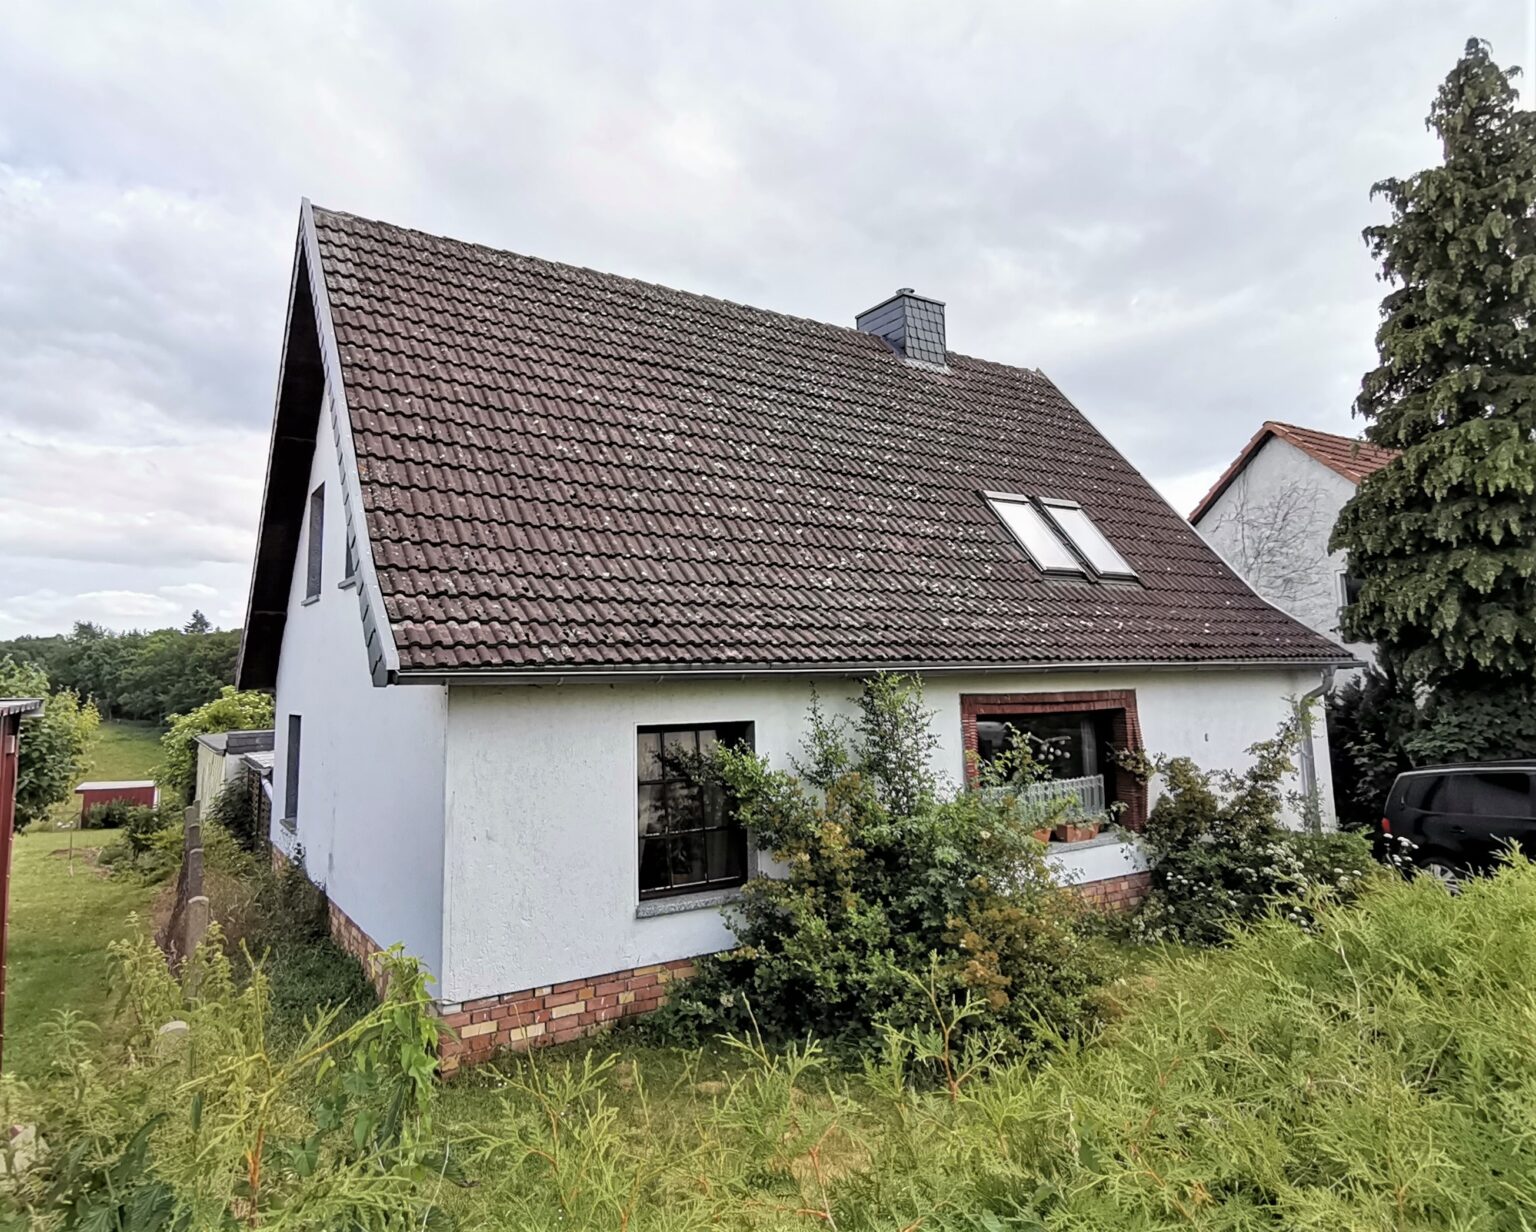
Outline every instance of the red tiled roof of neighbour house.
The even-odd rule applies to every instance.
[[[1362,440],[1267,420],[1191,513],[1189,519],[1192,524],[1199,521],[1247,464],[1262,445],[1273,437],[1283,440],[1306,453],[1320,463],[1357,485],[1367,476],[1386,465],[1397,456],[1397,451]]]
[[[401,672],[778,668],[1251,660],[1340,661],[1345,653],[1255,596],[1041,373],[950,353],[947,370],[908,363],[871,334],[314,209],[320,263],[337,341],[369,541]],[[982,500],[986,489],[1078,500],[1138,571],[1140,583],[1078,583],[1040,575]]]

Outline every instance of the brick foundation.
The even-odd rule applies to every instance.
[[[606,1023],[654,1009],[664,1001],[668,983],[694,974],[694,960],[682,959],[471,1000],[456,1007],[444,1006],[443,1020],[459,1038],[445,1038],[440,1047],[441,1073],[450,1075],[462,1065],[477,1063],[504,1049],[520,1050],[568,1041],[597,1030]]]
[[[1102,910],[1113,912],[1123,912],[1132,910],[1146,898],[1150,890],[1151,874],[1147,870],[1104,880],[1084,882],[1072,886],[1076,893],[1089,904]]]

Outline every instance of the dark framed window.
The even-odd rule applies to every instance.
[[[295,826],[298,817],[302,731],[302,720],[300,715],[290,715],[288,719],[284,783],[284,819],[291,827]]]
[[[314,598],[319,595],[322,582],[323,560],[323,536],[325,493],[325,486],[322,484],[311,493],[309,504],[309,517],[307,550],[306,598]]]
[[[719,744],[753,743],[751,723],[698,726],[643,726],[637,732],[639,887],[641,900],[739,885],[746,881],[748,844],[745,828],[740,824],[735,803],[721,784],[702,781],[696,772],[699,760]]]

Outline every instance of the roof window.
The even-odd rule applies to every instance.
[[[1016,494],[983,493],[993,511],[1018,541],[1034,564],[1044,573],[1122,579],[1136,579],[1135,571],[1077,502],[1052,498],[1031,499]]]

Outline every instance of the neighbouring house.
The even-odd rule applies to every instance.
[[[254,753],[271,753],[274,748],[275,731],[271,730],[246,730],[203,734],[196,736],[196,772],[193,802],[197,806],[199,818],[206,816],[207,810],[226,785],[241,776],[247,768],[246,755]]]
[[[1360,482],[1395,458],[1397,452],[1356,439],[1271,421],[1264,424],[1190,515],[1190,523],[1259,594],[1320,634],[1341,641],[1341,614],[1356,592],[1345,551],[1329,551],[1329,541],[1341,507],[1351,498]],[[1348,642],[1345,649],[1366,664],[1375,661],[1372,646]]]
[[[98,781],[82,782],[74,789],[81,802],[80,816],[83,823],[93,809],[117,802],[153,808],[159,806],[158,787],[153,780],[133,780],[129,781]]]
[[[355,951],[400,942],[433,970],[447,1021],[461,1030],[444,1068],[503,1046],[558,1039],[655,1004],[667,979],[732,940],[721,908],[766,860],[732,814],[674,782],[659,751],[743,739],[780,767],[798,752],[812,687],[835,708],[876,670],[920,671],[935,718],[934,768],[953,784],[1015,724],[1059,738],[1084,806],[1117,805],[1132,832],[1147,816],[1148,789],[1116,765],[1116,749],[1188,754],[1206,766],[1238,766],[1348,654],[1264,601],[1245,585],[1042,373],[949,351],[943,304],[904,289],[841,327],[434,236],[305,205],[301,213],[259,539],[238,672],[239,687],[276,690],[272,840],[329,890],[335,933]],[[1147,876],[1137,844],[1112,835],[1052,848],[1062,874],[1103,902],[1134,898]],[[1324,811],[1332,815],[1325,731],[1310,754]]]

